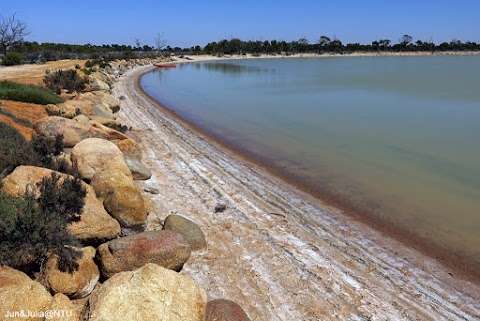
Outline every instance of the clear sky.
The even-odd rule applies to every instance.
[[[275,0],[214,0],[204,1],[182,0],[171,1],[137,0],[133,1],[91,0],[68,1],[64,0],[0,0],[0,14],[4,16],[14,13],[28,24],[31,32],[29,39],[42,42],[95,43],[118,43],[133,44],[136,37],[144,44],[152,44],[156,33],[162,33],[170,46],[189,46],[232,37],[257,40],[275,39],[292,40],[304,37],[314,42],[322,35],[335,36],[346,42],[370,42],[375,39],[386,38],[397,41],[402,34],[410,34],[416,39],[439,41],[458,39],[480,42],[480,0]]]

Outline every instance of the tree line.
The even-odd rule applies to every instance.
[[[369,44],[353,43],[344,43],[336,37],[332,39],[326,36],[319,37],[318,41],[311,43],[305,38],[293,41],[270,40],[262,41],[245,41],[235,38],[229,40],[225,39],[218,42],[209,42],[201,51],[208,54],[277,54],[284,53],[288,54],[303,53],[340,53],[338,54],[357,52],[385,52],[389,51],[398,52],[411,52],[460,51],[476,51],[480,50],[480,44],[471,41],[463,42],[459,40],[454,40],[437,44],[431,41],[414,40],[412,36],[408,35],[404,35],[395,43],[388,39],[381,39],[373,41]]]
[[[435,43],[431,41],[414,40],[412,36],[405,34],[395,44],[389,39],[378,39],[369,44],[353,43],[344,43],[339,39],[321,35],[316,42],[311,42],[305,38],[292,41],[275,40],[255,41],[245,41],[237,38],[227,39],[216,42],[211,42],[204,46],[197,45],[185,48],[168,46],[160,33],[155,37],[153,46],[143,43],[136,38],[133,45],[117,44],[105,44],[101,45],[85,44],[43,43],[23,40],[29,33],[27,25],[13,15],[9,17],[0,19],[0,53],[3,57],[2,64],[15,64],[25,62],[33,62],[66,59],[125,59],[141,57],[148,57],[169,54],[209,54],[213,55],[236,54],[251,54],[255,55],[266,54],[331,53],[346,54],[356,52],[404,52],[408,51],[419,52],[464,51],[480,51],[480,44],[471,41],[463,42],[459,40],[453,40],[449,42]]]

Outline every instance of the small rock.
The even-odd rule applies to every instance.
[[[158,188],[150,186],[145,186],[144,189],[145,192],[156,195],[157,194],[161,193],[160,192]]]
[[[165,220],[164,225],[164,229],[173,231],[181,234],[190,245],[192,250],[199,250],[205,248],[207,245],[204,234],[197,224],[179,215],[173,215],[168,216]]]
[[[188,242],[179,234],[172,231],[163,230],[161,231],[152,231],[144,232],[129,236],[115,239],[101,245],[98,249],[97,255],[101,270],[106,277],[110,277],[115,273],[137,269],[147,263],[155,263],[166,268],[179,271],[188,259],[191,251]]]
[[[215,214],[216,213],[221,213],[225,211],[226,209],[226,205],[222,203],[217,203],[214,209]]]
[[[207,304],[205,321],[250,321],[247,315],[240,306],[236,303],[232,301],[223,299],[218,299],[207,302]]]

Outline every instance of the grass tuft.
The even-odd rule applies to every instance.
[[[57,104],[63,102],[62,98],[51,91],[51,90],[37,86],[21,84],[9,81],[0,81],[0,99],[19,101],[28,103],[32,103],[45,105],[50,104]]]

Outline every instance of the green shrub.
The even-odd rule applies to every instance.
[[[52,174],[52,176],[44,178],[39,185],[40,196],[36,199],[30,191],[22,198],[15,198],[7,196],[0,191],[0,265],[7,265],[30,274],[36,272],[51,253],[59,256],[59,270],[66,272],[72,272],[79,268],[77,261],[81,256],[81,252],[72,248],[79,245],[78,240],[68,232],[68,223],[78,220],[84,202],[85,190],[81,188],[77,178],[70,178],[60,181],[58,175]]]
[[[111,67],[111,66],[108,61],[108,60],[101,58],[103,59],[95,59],[87,60],[85,64],[85,67],[88,68],[92,68],[96,66],[97,66],[102,69],[107,67]]]
[[[13,128],[4,123],[0,123],[0,178],[6,176],[18,166],[21,165],[32,165],[37,166],[41,163],[37,153],[35,153],[30,143],[20,134]]]
[[[8,81],[0,81],[0,99],[19,101],[23,102],[40,104],[44,105],[51,104],[57,104],[63,102],[63,99],[54,93],[47,89],[38,86],[21,84]]]
[[[108,127],[117,131],[122,132],[120,133],[125,133],[129,130],[132,129],[126,125],[125,125],[118,123],[107,123],[109,124],[104,124]]]
[[[31,143],[33,150],[38,157],[41,163],[45,166],[50,168],[50,166],[54,160],[55,156],[58,156],[63,151],[64,147],[63,139],[63,135],[59,135],[52,139],[52,138],[41,135],[35,135],[32,140]]]
[[[52,138],[41,136],[36,136],[29,142],[13,128],[4,123],[0,123],[0,178],[5,177],[18,166],[23,165],[40,166],[52,169],[57,171],[68,172],[68,166],[63,162],[57,160],[55,156],[58,156],[63,150],[63,137],[59,136]]]
[[[22,64],[23,60],[23,58],[22,54],[13,52],[9,53],[8,53],[3,57],[2,62],[2,64],[6,66],[10,66]]]
[[[80,220],[80,213],[84,205],[84,198],[86,195],[86,190],[82,185],[82,181],[78,176],[62,180],[59,174],[54,173],[49,177],[45,177],[40,184],[40,196],[38,201],[40,208],[43,212],[53,212],[57,213],[63,217],[69,222],[74,222]]]
[[[61,90],[64,89],[70,92],[77,91],[83,91],[86,87],[87,81],[78,74],[76,70],[70,69],[72,70],[59,70],[54,72],[46,73],[44,79],[44,83],[48,89],[49,88],[54,91],[58,94],[61,93]]]
[[[85,75],[89,75],[93,73],[93,72],[92,68],[83,68],[82,71]]]

